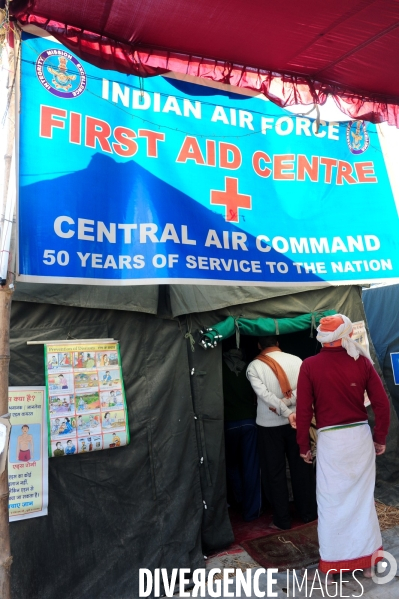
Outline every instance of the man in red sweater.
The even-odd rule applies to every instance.
[[[370,356],[362,346],[352,340],[352,323],[345,315],[337,315],[321,319],[317,338],[323,345],[321,352],[303,362],[298,379],[296,420],[297,436],[301,457],[309,464],[312,460],[309,441],[309,429],[314,411],[318,430],[317,457],[317,475],[318,531],[320,551],[319,570],[328,575],[331,582],[333,571],[362,569],[366,577],[372,577],[372,566],[381,559],[376,552],[382,548],[382,540],[374,500],[375,472],[375,456],[384,454],[390,415],[390,405],[381,381],[372,364]],[[364,391],[369,397],[375,416],[375,425],[372,437],[364,401]]]

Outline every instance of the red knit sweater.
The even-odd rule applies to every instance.
[[[305,360],[301,367],[298,380],[296,417],[297,427],[297,441],[299,445],[301,454],[305,454],[310,449],[309,438],[309,430],[314,408],[317,428],[349,424],[368,419],[367,411],[364,405],[364,393],[366,389],[375,417],[375,424],[373,438],[375,442],[385,445],[390,419],[390,404],[382,383],[375,369],[367,358],[360,356],[356,361],[348,355],[345,349],[340,347],[323,347],[319,354]]]

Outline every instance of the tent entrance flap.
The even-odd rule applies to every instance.
[[[237,345],[239,345],[239,340],[241,335],[259,336],[272,335],[280,335],[302,331],[310,328],[312,337],[313,331],[318,325],[321,318],[338,313],[334,310],[327,310],[320,312],[313,312],[290,318],[282,318],[278,319],[268,318],[264,318],[250,319],[242,317],[234,317],[230,316],[225,320],[209,328],[204,331],[200,331],[201,337],[199,344],[205,349],[214,347],[223,340],[230,337],[235,333],[237,337]]]

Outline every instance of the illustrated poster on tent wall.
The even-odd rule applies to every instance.
[[[46,409],[46,387],[10,387],[8,403],[10,416],[10,421],[12,426],[9,445],[8,460],[9,504],[9,520],[14,521],[47,515],[48,501],[48,462],[47,447],[48,439]]]
[[[345,123],[314,121],[306,116],[294,115],[262,98],[179,79],[156,76],[144,80],[110,70],[104,71],[78,58],[55,40],[24,34],[22,44],[19,173],[19,255],[18,278],[23,281],[84,284],[125,285],[152,283],[264,284],[345,283],[399,278],[397,168],[377,125],[360,121]]]
[[[59,457],[85,453],[127,445],[130,441],[127,411],[119,348],[119,343],[87,343],[65,344],[61,343],[45,345],[45,359],[48,417],[50,435],[48,447],[50,457]]]

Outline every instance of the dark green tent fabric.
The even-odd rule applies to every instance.
[[[14,301],[27,301],[47,304],[144,312],[154,314],[160,313],[159,302],[166,299],[162,307],[162,316],[176,317],[188,314],[220,309],[230,306],[250,304],[274,297],[288,297],[301,293],[323,289],[333,289],[328,284],[324,287],[304,286],[237,287],[232,286],[196,285],[169,285],[127,286],[63,285],[18,282],[14,295]]]
[[[201,527],[204,509],[200,475],[200,461],[190,384],[190,368],[187,357],[187,343],[177,322],[159,319],[150,315],[120,311],[87,309],[22,302],[12,304],[10,385],[44,385],[43,346],[26,346],[27,340],[112,337],[120,341],[123,373],[128,405],[131,444],[125,447],[49,460],[49,516],[11,523],[12,573],[12,596],[16,599],[130,599],[137,597],[139,568],[204,567],[201,540]],[[212,454],[223,470],[223,456]],[[231,539],[231,528],[225,540]]]
[[[171,303],[165,286],[160,304],[165,318],[133,311],[80,308],[25,301],[14,302],[12,308],[10,385],[44,385],[43,347],[26,345],[26,340],[113,337],[120,341],[123,371],[128,403],[131,444],[127,447],[50,460],[49,473],[50,502],[48,516],[11,523],[13,563],[12,572],[13,596],[19,599],[130,599],[138,597],[138,568],[195,568],[204,566],[203,556],[226,548],[234,541],[226,503],[222,377],[222,346],[206,351],[199,345],[199,331],[227,318],[264,319],[296,318],[302,315],[331,310],[347,314],[353,321],[365,320],[360,289],[356,287],[331,287],[264,299],[186,315],[171,319],[169,310]],[[397,415],[392,419],[386,454],[378,459],[376,496],[386,502],[398,505],[399,437]]]
[[[159,285],[142,286],[70,285],[35,283],[25,283],[17,282],[14,294],[14,301],[24,301],[57,305],[120,310],[158,314]]]
[[[336,310],[327,310],[320,313],[315,313],[303,314],[295,317],[282,319],[264,318],[250,319],[242,317],[234,318],[230,316],[225,320],[210,327],[203,334],[199,343],[205,348],[215,346],[223,340],[230,337],[236,333],[238,345],[240,335],[260,336],[275,335],[282,335],[301,331],[309,328],[313,336],[313,331],[319,323],[322,317],[336,314]]]
[[[322,289],[336,289],[325,283],[324,287],[309,285],[294,286],[286,285],[282,286],[278,285],[273,285],[260,287],[254,286],[244,286],[196,285],[170,285],[170,306],[173,317],[194,313],[200,313],[213,310],[219,310],[230,306],[234,306],[251,304],[268,299],[279,297],[288,297],[302,293],[312,292]]]

